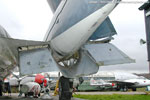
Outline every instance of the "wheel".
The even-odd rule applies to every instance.
[[[39,93],[38,96],[39,97],[42,95]]]
[[[59,83],[59,100],[71,100],[72,95],[72,91],[71,93],[70,90],[69,78],[65,78],[63,75],[61,78],[60,76]]]
[[[2,93],[2,86],[0,86],[0,96],[4,95]]]
[[[25,98],[29,96],[27,95],[29,94],[25,93]]]
[[[132,91],[136,91],[136,88],[132,88]]]
[[[129,91],[128,90],[128,88],[126,87],[122,90],[125,92]]]
[[[4,95],[2,94],[3,84],[2,86],[3,83],[0,79],[0,96]]]

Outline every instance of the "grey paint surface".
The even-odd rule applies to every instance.
[[[109,17],[97,28],[97,29],[90,38],[89,40],[94,40],[105,37],[110,36],[114,36],[112,35],[117,34],[113,25]],[[61,0],[48,0],[49,6],[50,4],[51,9],[53,12],[54,14],[56,10],[59,5],[59,2],[60,4]],[[67,15],[65,16],[69,16],[71,15]],[[83,13],[85,13],[84,11]],[[73,19],[75,19],[74,17]]]
[[[81,51],[80,60],[76,65],[69,67],[71,68],[64,67],[60,67],[59,65],[59,68],[63,75],[67,77],[72,78],[78,76],[76,77],[87,75],[96,73],[98,71],[99,67],[91,56],[89,55],[88,54],[86,51]]]
[[[12,49],[8,46],[10,45],[12,45],[5,40],[5,39],[9,37],[8,33],[6,31],[3,27],[0,26],[0,79],[2,79],[6,77],[8,75],[10,74],[8,73],[12,73],[11,72],[16,66],[17,65],[16,60],[17,60],[15,55],[13,53],[14,50],[10,50]]]
[[[36,41],[30,41],[22,40],[14,39],[10,38],[9,34],[8,34],[5,29],[0,26],[0,79],[2,79],[9,75],[14,68],[18,66],[18,48],[24,46],[41,46],[46,44],[48,43]]]
[[[90,40],[94,40],[106,37],[109,37],[114,35],[117,34],[117,33],[109,17],[106,18],[106,19],[97,29],[89,39]]]
[[[19,59],[20,61],[20,71],[22,75],[33,74],[41,73],[43,72],[47,72],[58,71],[57,66],[53,58],[49,49],[47,48],[40,48],[42,49],[37,49],[33,50],[23,51],[23,52],[21,51],[19,55],[20,55]]]
[[[66,2],[57,17],[53,27],[52,26],[52,30],[50,30],[51,34],[55,33],[54,34],[53,38],[54,38],[59,35],[63,32],[83,19],[94,12],[95,11],[96,11],[105,5],[105,3],[103,4],[96,3],[98,4],[89,3],[93,0],[66,0]],[[30,50],[25,52],[21,52],[20,55],[20,60],[21,70],[22,74],[29,74],[38,73],[46,71],[54,71],[57,66],[54,61],[50,51],[46,49],[40,50],[42,49],[38,49],[33,51]],[[62,67],[60,68],[63,74],[67,76],[65,77],[72,77],[80,75],[86,75],[94,73],[98,71],[98,66],[92,57],[87,54],[89,53],[81,52],[81,58],[78,64],[73,66],[70,68],[64,68]],[[34,45],[32,46],[46,44],[48,43],[29,41],[20,40],[10,39],[5,39],[7,44],[10,48],[9,50],[12,50],[17,60],[18,60],[18,53],[17,51],[18,47],[27,46],[29,46]],[[113,27],[112,25],[108,26],[109,27]],[[13,43],[10,45],[8,44]],[[106,33],[102,34],[105,35],[105,34]],[[17,64],[19,63],[17,62],[16,62]],[[111,34],[111,29],[110,32]],[[44,55],[44,59],[43,57]]]
[[[145,17],[146,31],[146,35],[147,43],[148,57],[148,61],[150,61],[150,16],[146,16],[146,13],[150,11],[150,6],[149,9],[145,10]]]
[[[115,65],[116,64],[131,63],[136,62],[130,58],[125,54],[117,48],[111,44],[109,43],[102,43],[100,44],[91,44],[85,45],[85,47],[96,61],[99,66]]]
[[[55,22],[48,32],[48,34],[53,34],[54,32],[55,34],[51,37],[54,38],[62,33],[80,21],[88,16],[102,7],[106,5],[106,3],[92,3],[93,0],[66,0],[66,1],[62,9],[59,14],[58,14],[56,19]],[[49,35],[48,36],[46,40],[46,41],[50,40],[50,39]],[[102,0],[94,0],[98,2]],[[111,0],[110,0],[108,1],[113,1]],[[57,10],[56,11],[57,13]]]
[[[62,0],[47,0],[50,6],[53,13],[55,13],[55,12],[61,1]]]

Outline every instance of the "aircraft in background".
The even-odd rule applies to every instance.
[[[118,79],[113,81],[109,81],[115,83],[117,86],[117,90],[126,91],[128,91],[128,89],[132,89],[132,91],[136,91],[137,88],[141,88],[145,87],[150,86],[150,80],[145,78],[141,76],[137,78],[126,79],[122,80],[123,79]]]
[[[108,16],[118,4],[120,0],[110,0],[110,2],[100,3],[101,0],[95,0],[93,3],[93,0],[47,0],[54,14],[54,16],[52,20],[46,35],[43,42],[35,41],[30,41],[14,39],[11,38],[4,28],[0,27],[0,76],[1,80],[11,73],[11,71],[17,66],[19,66],[21,75],[26,75],[39,73],[44,72],[60,71],[62,73],[63,77],[60,78],[59,85],[59,90],[60,100],[65,99],[70,100],[72,96],[72,92],[70,90],[72,82],[69,78],[79,77],[85,75],[93,74],[97,72],[100,66],[112,65],[116,64],[131,63],[135,61],[131,59],[126,55],[109,42],[111,41],[113,35],[117,34],[116,33],[115,29]],[[63,94],[67,93],[68,95],[67,97]],[[65,82],[66,86],[63,85]],[[64,90],[67,91],[69,92],[64,92]]]
[[[105,87],[109,86],[117,89],[118,90],[124,91],[128,91],[128,89],[133,89],[131,90],[136,91],[136,88],[140,88],[150,86],[150,80],[145,78],[146,77],[140,76],[138,76],[134,74],[125,72],[109,72],[110,75],[107,78],[105,74],[105,79],[104,77],[100,77],[102,76],[101,73],[98,73],[92,76],[90,80],[90,85],[95,86],[101,86],[99,87],[105,86]],[[104,79],[101,79],[102,78]]]
[[[50,88],[50,83],[51,83],[49,75],[46,73],[45,72],[43,76],[42,74],[44,73],[40,74],[32,75],[28,75],[21,77],[20,77],[18,72],[13,72],[13,74],[12,74],[6,78],[5,77],[4,83],[6,83],[4,84],[9,83],[10,86],[13,87],[11,86],[15,87],[19,87],[19,92],[20,92],[19,96],[22,96],[23,93],[25,96],[26,97],[31,96],[35,97],[39,97],[40,95],[40,93],[49,93],[50,91],[49,86]]]
[[[105,87],[114,88],[116,87],[116,84],[114,83],[110,83],[112,82],[101,80],[103,79],[98,80],[94,80],[93,76],[90,80],[90,85],[93,86],[98,86],[102,88],[102,87],[105,88]]]

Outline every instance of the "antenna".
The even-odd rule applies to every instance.
[[[142,45],[146,43],[146,41],[142,39],[140,39],[140,44]]]

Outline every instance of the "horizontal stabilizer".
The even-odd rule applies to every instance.
[[[36,49],[30,50],[20,51],[19,53],[19,57],[20,63],[19,61],[21,75],[35,74],[45,72],[58,71],[57,66],[53,58],[49,49],[47,48],[39,48],[41,49]]]
[[[0,37],[0,39],[6,43],[7,43],[8,46],[11,46],[15,48],[27,46],[35,46],[44,45],[48,45],[48,42],[37,41],[27,40],[23,40],[10,38],[6,38]]]
[[[23,40],[8,38],[0,38],[1,42],[5,43],[4,46],[6,47],[8,46],[11,50],[16,58],[17,59],[16,64],[17,65],[18,65],[20,69],[21,75],[38,74],[38,73],[45,72],[58,71],[56,64],[51,54],[51,52],[50,47],[48,42],[34,41],[27,40]]]
[[[88,51],[91,55],[96,61],[99,66],[113,65],[117,64],[132,63],[136,61],[130,58],[125,54],[113,45],[109,43],[100,43],[98,44],[89,44],[85,45],[85,49],[88,50]]]
[[[79,62],[80,63],[78,63],[75,65],[68,68],[66,67],[59,67],[60,70],[62,74],[66,77],[71,78],[83,76],[93,74],[98,72],[99,68],[99,66],[98,66],[93,58],[89,56],[87,52],[86,51],[82,51],[81,49],[80,53],[81,51],[81,58]]]

